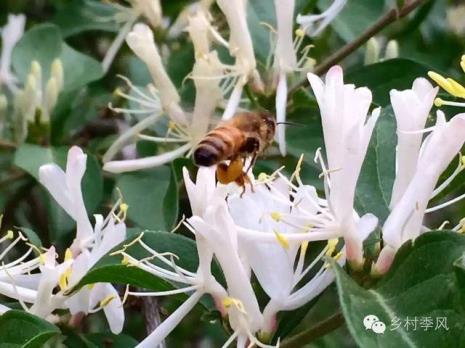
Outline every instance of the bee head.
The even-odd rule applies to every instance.
[[[275,117],[271,113],[265,112],[261,112],[260,116],[262,120],[263,128],[263,133],[264,138],[268,143],[272,143],[275,134],[276,124]]]

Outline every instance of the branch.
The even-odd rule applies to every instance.
[[[142,299],[143,313],[145,318],[146,330],[148,335],[154,331],[161,323],[160,313],[160,309],[158,301],[156,297],[143,297]],[[159,344],[158,348],[166,348],[164,341]]]
[[[353,41],[348,43],[330,56],[315,68],[314,73],[318,75],[324,74],[328,69],[342,60],[366,43],[371,38],[380,32],[389,25],[406,16],[419,6],[428,0],[407,0],[405,4],[400,9],[394,8],[391,9],[382,16],[357,38]],[[306,78],[301,82],[299,83],[290,90],[289,95],[301,87],[308,83]]]
[[[321,322],[315,326],[304,331],[284,341],[280,346],[282,348],[297,348],[302,347],[318,338],[323,336],[332,331],[336,329],[340,326],[345,322],[344,318],[341,312],[337,312],[332,316]]]

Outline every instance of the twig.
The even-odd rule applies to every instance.
[[[15,149],[17,147],[15,143],[10,142],[6,140],[0,140],[0,148]]]
[[[344,318],[341,312],[337,312],[332,316],[321,322],[315,326],[304,331],[284,341],[280,346],[282,348],[298,348],[302,347],[318,338],[323,336],[332,331],[336,329],[344,323]]]
[[[147,334],[152,333],[161,323],[161,321],[158,301],[156,297],[143,297],[142,299],[143,307],[143,311],[145,319],[146,328]],[[163,340],[158,346],[153,348],[167,348]]]
[[[382,16],[357,38],[353,41],[348,43],[330,56],[315,68],[314,73],[318,75],[324,74],[330,67],[336,64],[359,48],[369,40],[369,39],[377,34],[389,25],[406,16],[415,9],[427,1],[428,0],[407,0],[404,6],[400,9],[394,8],[391,9]],[[290,89],[289,95],[308,83],[306,78]]]

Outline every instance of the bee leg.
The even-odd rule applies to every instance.
[[[244,174],[235,180],[235,181],[237,185],[242,187],[242,191],[240,195],[241,199],[242,198],[246,191],[247,184],[248,185],[250,185],[251,191],[251,192],[255,192],[254,189],[252,182],[250,180],[247,175],[243,173]]]
[[[252,155],[252,158],[250,163],[245,172],[247,174],[251,168],[255,165],[258,155],[259,154],[255,151]]]
[[[218,164],[217,169],[217,177],[219,182],[223,184],[228,184],[235,181],[240,177],[243,176],[243,163],[240,158],[232,159],[229,165],[222,163]]]

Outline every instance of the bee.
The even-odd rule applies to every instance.
[[[198,166],[207,166],[207,167],[218,164],[216,173],[218,181],[223,184],[234,182],[243,188],[244,194],[246,183],[250,183],[248,178],[247,173],[256,161],[258,155],[262,153],[272,142],[275,134],[276,124],[274,117],[271,114],[263,112],[242,112],[237,114],[229,120],[221,123],[215,128],[210,131],[198,144],[193,153],[193,157],[194,163]],[[251,163],[244,172],[244,165],[247,157],[251,157]],[[223,162],[229,160],[229,165]]]

